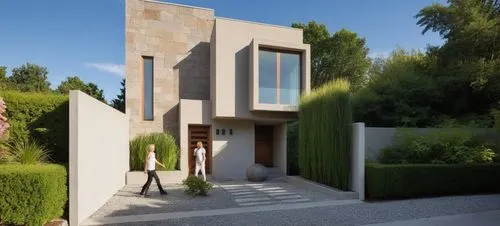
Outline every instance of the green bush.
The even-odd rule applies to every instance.
[[[350,171],[350,155],[351,147],[352,121],[350,97],[349,84],[346,80],[337,80],[326,84],[311,93],[301,98],[299,116],[299,161],[300,173],[302,177],[343,190],[348,190],[348,186]]]
[[[185,187],[185,193],[189,195],[197,195],[206,196],[208,195],[208,191],[212,188],[212,184],[209,183],[200,178],[193,175],[189,175],[187,179],[183,180],[183,184]]]
[[[289,123],[287,126],[287,165],[288,175],[299,175],[300,173],[298,159],[298,126],[298,122],[292,122],[294,123]]]
[[[68,96],[49,93],[26,93],[14,91],[1,91],[0,96],[2,96],[8,107],[6,113],[6,117],[8,117],[11,125],[9,129],[9,137],[8,142],[25,142],[29,140],[36,140],[37,142],[46,146],[48,150],[51,150],[51,159],[57,162],[63,163],[68,162],[69,128],[69,105]]]
[[[29,141],[25,142],[14,142],[11,146],[10,144],[8,148],[11,157],[12,155],[12,161],[17,162],[23,164],[37,164],[47,162],[49,159],[49,151],[44,147],[46,146],[41,145],[34,141]]]
[[[477,135],[467,129],[459,128],[455,129],[439,130],[422,135],[418,135],[407,130],[402,130],[398,131],[393,145],[389,147],[382,149],[379,159],[381,163],[391,164],[412,163],[448,163],[452,164],[459,163],[492,163],[495,156],[494,145],[486,143]]]
[[[156,157],[158,161],[165,165],[167,167],[165,169],[161,168],[158,170],[175,170],[178,161],[179,149],[173,136],[167,133],[152,133],[145,135],[141,135],[133,139],[130,143],[130,166],[131,170],[144,170],[144,163],[145,159],[148,149],[149,144],[154,144],[155,146]]]
[[[51,220],[61,217],[63,214],[65,205],[67,200],[66,171],[64,167],[60,165],[31,165],[9,164],[1,164],[0,169],[0,224],[29,225],[41,225]]]
[[[500,164],[403,164],[395,165],[373,164],[366,164],[366,194],[368,198],[377,199],[410,198],[430,196],[455,195],[464,194],[487,193],[496,193],[500,192],[500,180],[497,179],[500,174]]]

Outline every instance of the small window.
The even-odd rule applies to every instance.
[[[301,55],[300,53],[280,51],[264,49],[259,49],[259,103],[266,104],[298,105],[301,83],[300,85],[301,65]]]
[[[154,78],[153,71],[154,66],[153,63],[153,58],[151,57],[143,57],[143,86],[144,84],[143,91],[143,116],[144,120],[152,121],[154,119],[153,112],[153,86],[154,88],[153,79]]]

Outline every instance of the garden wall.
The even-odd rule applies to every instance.
[[[379,154],[382,149],[389,146],[393,144],[398,128],[378,127],[365,127],[365,145],[366,159],[376,161]],[[495,129],[470,129],[482,135],[494,142],[500,140],[500,134],[497,133]],[[439,131],[453,130],[453,128],[405,128],[417,134],[423,135],[430,132]]]
[[[115,109],[79,91],[70,91],[69,112],[69,145],[69,163],[70,225],[78,225],[87,218],[99,208],[120,189],[125,185],[125,176],[127,171],[129,171],[129,119],[126,115]]]

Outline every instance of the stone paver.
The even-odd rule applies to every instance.
[[[288,203],[296,203],[316,201],[332,200],[336,199],[336,197],[324,195],[324,194],[308,191],[304,189],[300,189],[289,184],[283,181],[273,181],[275,182],[257,183],[221,184],[220,187],[230,194],[238,206],[274,205]]]
[[[360,225],[402,221],[414,219],[473,213],[500,210],[500,195],[481,195],[477,196],[464,196],[409,200],[345,205],[333,206],[327,206],[298,209],[253,212],[249,213],[220,215],[162,220],[146,222],[139,222],[116,224],[121,226],[136,225]]]

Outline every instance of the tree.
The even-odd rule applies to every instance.
[[[76,76],[71,76],[73,77],[68,77],[64,82],[63,80],[57,88],[56,91],[62,94],[68,94],[70,90],[79,90],[85,92],[87,88],[87,86],[80,78]]]
[[[3,90],[7,88],[8,84],[7,85],[8,80],[6,74],[6,67],[4,66],[0,66],[0,90]]]
[[[422,33],[430,31],[437,32],[445,39],[445,43],[439,47],[434,47],[427,53],[437,58],[439,70],[436,76],[446,96],[446,105],[441,106],[441,110],[455,117],[474,116],[489,114],[491,108],[497,107],[500,96],[500,1],[496,0],[449,0],[447,6],[439,4],[433,4],[424,8],[415,16],[418,20],[417,24],[423,28]]]
[[[97,85],[93,83],[87,83],[83,82],[80,78],[76,76],[71,76],[73,77],[69,77],[64,81],[57,87],[56,92],[58,92],[62,94],[68,94],[70,90],[79,90],[105,103],[106,103],[106,101],[104,97],[103,90],[99,89]]]
[[[85,93],[86,93],[91,96],[105,103],[107,103],[107,102],[104,97],[103,90],[98,88],[98,87],[96,84],[92,83],[88,83],[86,88]]]
[[[26,92],[45,92],[50,91],[50,83],[47,79],[48,72],[46,67],[39,66],[35,64],[27,63],[23,65],[12,70],[12,75],[8,79],[9,83],[15,88],[21,91]]]
[[[118,94],[116,98],[112,100],[112,104],[111,105],[116,109],[124,113],[125,113],[125,80],[124,78],[121,82],[122,88],[120,88],[120,94]]]
[[[356,33],[343,29],[337,32],[331,36],[324,24],[319,24],[314,21],[310,21],[307,25],[302,23],[293,23],[292,27],[303,29],[304,42],[311,45],[311,79],[312,87],[316,88],[336,78],[346,78],[351,84],[351,90],[355,91],[362,87],[366,80],[366,75],[370,65],[370,60],[368,57],[368,49],[364,38],[359,38]]]

